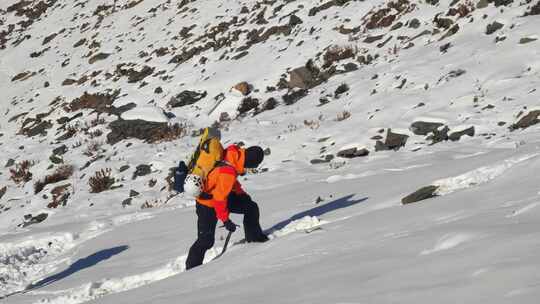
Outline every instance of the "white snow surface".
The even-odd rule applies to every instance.
[[[540,183],[540,124],[512,131],[508,128],[532,110],[539,109],[540,87],[539,15],[523,16],[539,1],[514,1],[507,6],[476,7],[476,2],[442,0],[433,5],[418,0],[402,1],[409,8],[399,13],[389,26],[365,27],[373,11],[386,7],[390,1],[340,1],[344,6],[326,6],[327,1],[192,0],[36,1],[0,0],[0,142],[0,298],[0,303],[19,304],[53,303],[57,304],[288,303],[537,303],[540,296]],[[269,149],[260,169],[238,179],[260,207],[261,225],[271,240],[261,244],[243,244],[243,228],[234,233],[226,253],[214,261],[223,248],[226,230],[217,228],[215,246],[206,253],[204,265],[186,272],[184,262],[197,234],[194,201],[169,190],[166,178],[173,167],[190,156],[198,141],[197,130],[219,121],[224,145],[241,142]],[[337,73],[289,106],[282,99],[288,90],[277,86],[292,68],[304,66],[311,58],[316,66],[324,66],[324,53],[332,46],[353,48],[356,56],[334,63],[338,71],[346,71],[345,64],[356,63],[358,70]],[[180,122],[185,131],[181,137],[151,143],[131,137],[112,145],[108,143],[109,124],[120,118],[172,123]],[[456,132],[474,125],[476,136],[436,143],[408,131],[416,120],[444,123]],[[398,150],[375,151],[376,136],[385,137],[388,129],[409,136],[406,145]],[[402,206],[400,199],[426,185],[439,185],[437,197]],[[249,97],[259,100],[259,109],[238,113],[246,97],[230,88],[245,80],[254,88]],[[111,190],[92,194],[89,180],[103,168],[115,179]],[[183,91],[207,92],[204,98],[187,105],[170,109],[169,100]],[[73,165],[73,175],[38,189],[35,184],[64,165]],[[76,108],[84,93],[117,96],[93,108]],[[334,156],[344,147],[366,147],[370,155],[349,160]],[[31,180],[16,184],[12,171],[24,160],[30,161]],[[447,18],[460,29],[456,34],[436,25],[435,18]],[[54,189],[66,188],[67,202],[53,207]],[[496,20],[505,26],[488,36],[485,28]],[[24,226],[26,219],[47,213],[45,221]],[[29,135],[27,128],[43,123],[44,133]],[[114,110],[132,102],[138,107],[118,115]],[[277,101],[276,108],[261,110],[269,97]],[[65,150],[53,164],[52,151],[64,145]],[[285,28],[295,14],[303,22]],[[334,94],[342,83],[350,87],[346,93]],[[232,214],[232,220],[242,226],[242,215]],[[39,2],[50,7],[39,16]],[[365,39],[379,35],[385,35],[371,44]],[[462,16],[451,8],[470,9]],[[40,17],[28,23],[28,15]],[[372,63],[360,63],[369,56]]]

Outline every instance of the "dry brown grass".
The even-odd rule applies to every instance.
[[[72,175],[74,170],[74,167],[70,165],[63,165],[56,169],[54,173],[50,175],[47,175],[43,180],[37,181],[34,185],[34,190],[35,194],[41,192],[46,185],[69,179]]]
[[[15,169],[10,169],[10,177],[16,184],[25,183],[31,180],[32,178],[32,173],[30,172],[30,168],[33,164],[34,163],[28,160],[25,160],[21,162],[17,164],[16,163]]]
[[[112,169],[108,168],[106,169],[100,169],[102,170],[96,172],[94,176],[90,177],[89,181],[90,191],[92,193],[98,193],[111,189],[111,188],[115,182],[115,178],[111,177],[112,171]]]

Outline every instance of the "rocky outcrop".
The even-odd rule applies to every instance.
[[[181,107],[193,104],[199,101],[207,96],[207,92],[205,91],[192,91],[186,90],[172,97],[171,98],[169,102],[167,104],[168,107],[172,108]]]
[[[437,193],[438,188],[439,190],[439,186],[430,185],[422,188],[409,195],[405,197],[401,200],[402,204],[408,204],[416,202],[438,196]]]
[[[535,110],[530,112],[524,116],[515,123],[510,126],[509,128],[511,131],[519,129],[524,129],[536,124],[540,122],[539,116],[540,118],[540,110]]]
[[[410,129],[415,135],[420,135],[425,136],[429,134],[430,133],[434,132],[440,127],[444,125],[443,123],[435,122],[416,121],[411,124]]]
[[[361,157],[369,155],[369,150],[368,150],[365,148],[363,148],[359,149],[355,147],[353,148],[345,149],[338,152],[337,155],[339,157],[346,158],[350,158]]]
[[[322,72],[314,65],[312,61],[308,61],[305,66],[296,68],[289,72],[289,76],[290,78],[286,85],[290,88],[310,89],[319,85],[325,81],[329,78],[326,74]]]
[[[384,143],[381,141],[376,141],[375,149],[376,151],[393,150],[397,151],[398,150],[405,145],[409,137],[408,135],[396,133],[391,131],[391,129],[388,129],[385,141]]]
[[[471,137],[474,137],[475,133],[475,129],[474,126],[472,126],[460,131],[458,131],[450,132],[448,139],[452,141],[458,141],[460,140],[462,136],[467,135]]]
[[[142,164],[137,166],[135,171],[133,174],[132,179],[134,180],[138,177],[146,176],[147,175],[151,173],[151,167],[150,165]]]

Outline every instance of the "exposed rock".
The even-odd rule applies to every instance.
[[[408,27],[411,28],[417,29],[418,28],[421,26],[421,22],[416,18],[415,18],[411,20],[410,20],[408,24]]]
[[[405,197],[401,200],[402,204],[408,204],[416,202],[434,197],[438,196],[436,192],[439,188],[439,186],[430,185],[422,188],[411,194]]]
[[[323,82],[327,80],[328,76],[320,71],[317,67],[316,68],[310,60],[306,65],[307,66],[296,68],[289,72],[290,79],[287,83],[288,88],[293,88],[310,89],[317,86]]]
[[[536,41],[537,39],[538,41],[538,38],[532,37],[525,37],[520,39],[519,44],[525,44]]]
[[[471,137],[473,137],[475,134],[475,130],[474,126],[472,126],[464,130],[455,132],[451,132],[448,137],[448,139],[452,141],[456,141],[460,140],[462,136],[467,135]]]
[[[15,160],[10,158],[6,163],[5,167],[7,168],[13,166],[15,164]]]
[[[313,159],[309,162],[312,164],[317,164],[328,163],[334,159],[334,155],[329,154],[324,157],[324,158],[317,159]]]
[[[436,122],[435,122],[416,121],[411,124],[410,129],[415,135],[422,135],[424,136],[430,133],[434,132],[440,127],[444,125],[444,124]]]
[[[31,137],[39,135],[44,136],[47,134],[47,130],[53,127],[52,123],[49,121],[45,121],[35,120],[31,126],[25,127],[21,129],[21,134]]]
[[[237,84],[232,88],[234,89],[241,93],[242,95],[246,96],[250,94],[251,92],[251,86],[246,82],[241,82]]]
[[[4,186],[4,187],[0,189],[0,200],[1,200],[3,196],[4,196],[7,191],[7,186]]]
[[[23,227],[26,227],[30,225],[35,224],[42,222],[47,219],[48,215],[47,213],[42,213],[36,216],[33,216],[30,214],[25,215],[24,217],[25,221],[19,226]]]
[[[66,145],[62,145],[58,147],[53,150],[53,154],[56,155],[64,155],[68,150],[68,149]]]
[[[536,4],[532,6],[530,10],[524,14],[524,16],[539,15],[540,15],[540,2],[537,2]]]
[[[476,8],[481,9],[486,8],[489,4],[489,0],[480,0],[477,4]]]
[[[138,177],[145,176],[151,173],[151,167],[150,165],[142,164],[137,166],[132,178],[132,179],[136,179]]]
[[[201,91],[190,91],[186,90],[174,96],[173,96],[167,104],[169,107],[173,108],[180,107],[193,104],[199,101],[207,96],[207,92],[205,91],[199,92]]]
[[[63,163],[63,158],[62,158],[58,156],[53,154],[53,155],[50,156],[49,159],[53,164],[59,164]]]
[[[539,115],[540,117],[540,110],[534,110],[525,115],[514,124],[512,124],[509,128],[511,131],[519,129],[524,129],[536,124],[540,123]]]
[[[372,43],[381,39],[384,37],[384,34],[381,35],[371,36],[366,37],[363,42],[366,43]]]
[[[253,109],[256,109],[259,105],[259,100],[255,98],[249,97],[245,97],[241,102],[237,110],[239,114],[243,114],[248,112]]]
[[[128,206],[131,206],[132,204],[132,198],[130,198],[132,197],[128,198],[122,201],[122,207],[124,207],[124,208]]]
[[[436,143],[448,140],[448,133],[450,130],[448,126],[444,126],[443,128],[442,126],[433,131],[432,134],[431,134],[425,139],[433,141],[432,142],[432,144],[436,144]]]
[[[95,63],[95,62],[103,60],[109,57],[112,54],[104,53],[99,53],[89,58],[88,63],[91,64]]]
[[[295,103],[299,100],[308,95],[308,90],[304,89],[297,89],[295,90],[293,89],[286,94],[281,97],[286,105],[291,105]]]
[[[398,150],[405,145],[409,137],[408,135],[400,134],[392,132],[391,129],[388,129],[385,141],[383,144],[381,141],[377,141],[375,146],[375,150],[377,151],[388,150],[393,150],[397,151]]]
[[[489,35],[493,34],[495,32],[500,29],[504,27],[504,24],[500,23],[496,21],[494,21],[494,22],[487,25],[486,30],[486,34]]]
[[[311,8],[308,13],[308,16],[314,16],[320,12],[328,9],[335,6],[343,6],[352,0],[331,0],[324,3],[319,6]]]
[[[353,148],[351,148],[339,151],[337,154],[338,157],[347,158],[351,158],[367,156],[369,154],[369,150],[368,150],[365,148],[359,149],[355,147]]]

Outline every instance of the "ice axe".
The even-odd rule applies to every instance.
[[[214,260],[220,257],[226,252],[228,245],[230,241],[230,239],[233,233],[232,231],[229,231],[225,240],[224,246],[221,253],[216,256],[213,260]],[[237,225],[235,226],[239,227],[241,226]],[[222,227],[224,227],[223,225]]]

